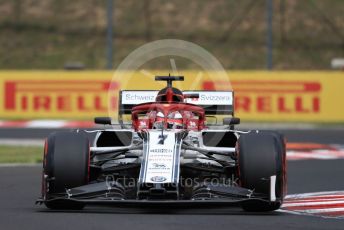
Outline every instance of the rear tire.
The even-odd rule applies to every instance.
[[[239,179],[242,187],[252,190],[257,194],[263,195],[267,200],[266,202],[250,201],[244,202],[241,207],[246,211],[272,211],[280,208],[286,193],[286,155],[284,138],[281,134],[274,132],[264,131],[262,132],[253,132],[241,135],[238,142],[238,149]],[[270,176],[276,176],[275,194],[276,200],[274,201],[270,201]]]
[[[56,193],[64,193],[67,189],[84,185],[88,183],[89,175],[89,162],[90,158],[89,149],[89,141],[85,134],[76,132],[57,132],[51,134],[47,139],[45,145],[43,168],[42,195],[47,200],[54,198]],[[51,209],[82,209],[84,205],[76,202],[62,201],[49,201],[44,204]],[[44,176],[48,179],[47,180],[43,178]]]

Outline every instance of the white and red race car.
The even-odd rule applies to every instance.
[[[239,124],[240,120],[234,117],[233,91],[182,91],[172,86],[173,81],[184,80],[182,76],[158,76],[154,79],[167,82],[167,86],[159,91],[121,91],[119,99],[119,122],[122,127],[88,131],[55,132],[48,136],[45,146],[42,181],[42,196],[37,201],[52,209],[81,209],[86,205],[112,205],[116,207],[129,206],[177,206],[183,208],[199,206],[213,207],[239,205],[246,211],[271,211],[280,208],[286,193],[286,151],[284,138],[281,134],[270,131],[240,131],[234,129],[234,125]],[[212,126],[207,123],[207,117],[217,115],[228,115],[223,120],[222,126]],[[111,119],[107,117],[97,117],[94,121],[99,124],[111,125]],[[126,127],[123,122],[123,115],[131,115],[132,127]],[[91,144],[86,132],[96,132],[95,137]]]

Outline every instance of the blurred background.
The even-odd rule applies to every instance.
[[[343,197],[344,185],[343,181],[344,147],[344,108],[343,104],[344,92],[344,0],[110,0],[0,0],[0,170],[1,190],[0,222],[2,229],[37,229],[37,223],[46,228],[59,230],[62,222],[83,229],[90,229],[96,226],[112,226],[117,222],[128,228],[135,229],[146,219],[146,229],[164,229],[173,226],[190,228],[190,216],[195,228],[237,226],[241,228],[249,223],[257,229],[276,229],[276,223],[280,229],[288,229],[294,225],[298,229],[333,229],[335,223],[338,229],[343,229],[344,208]],[[93,121],[94,117],[116,116],[117,112],[109,113],[109,106],[118,111],[119,91],[125,89],[154,90],[153,76],[174,73],[174,63],[180,74],[186,76],[181,89],[214,90],[228,90],[230,85],[235,92],[234,104],[235,114],[242,122],[236,129],[267,129],[280,131],[287,138],[288,180],[288,193],[298,195],[311,192],[338,191],[340,199],[324,202],[324,196],[320,196],[321,208],[326,209],[324,214],[318,207],[296,201],[304,207],[281,207],[285,211],[289,210],[308,215],[312,213],[319,216],[340,218],[337,223],[326,218],[319,219],[288,215],[243,215],[239,213],[223,216],[211,211],[207,216],[198,214],[173,216],[173,212],[168,211],[169,219],[162,216],[145,214],[130,215],[127,210],[120,215],[98,215],[102,212],[82,214],[44,212],[44,219],[39,208],[33,208],[34,199],[39,196],[41,173],[42,152],[45,138],[54,131],[81,128],[87,129],[98,128]],[[157,58],[144,64],[146,72],[135,71],[136,80],[132,76],[114,79],[114,71],[131,52],[143,45],[161,39],[179,39],[194,43],[204,48],[220,61],[231,80],[230,84],[205,73],[203,79],[197,80],[203,74],[198,66],[185,58],[171,57]],[[22,164],[34,164],[34,167],[22,167]],[[114,85],[114,89],[109,90],[110,83]]]
[[[173,73],[185,75],[188,80],[181,85],[181,89],[214,90],[225,90],[232,89],[236,92],[234,102],[237,113],[244,121],[328,123],[344,123],[344,108],[338,108],[338,98],[344,97],[342,86],[344,82],[344,0],[218,0],[210,1],[202,0],[176,1],[154,0],[0,0],[0,93],[5,96],[0,98],[0,119],[11,120],[51,119],[90,120],[95,116],[107,115],[108,86],[111,79],[117,84],[111,104],[117,111],[118,93],[119,89],[154,89],[153,75]],[[192,60],[176,56],[164,56],[150,60],[140,66],[146,72],[135,70],[135,74],[117,79],[112,78],[114,71],[129,54],[141,46],[162,39],[179,39],[194,43],[202,47],[219,60],[230,78],[231,84],[224,83],[221,79],[215,79],[215,73],[200,73],[200,67]],[[141,81],[133,80],[129,85],[124,82],[134,76]],[[147,74],[152,78],[147,81]],[[194,80],[201,75],[201,80]]]
[[[182,39],[193,42],[203,47],[219,59],[225,68],[229,69],[324,70],[334,68],[343,68],[340,58],[344,58],[344,5],[343,0],[220,0],[213,1],[201,0],[177,0],[173,1],[157,0],[72,0],[0,0],[0,69],[51,69],[76,68],[97,69],[114,68],[134,49],[150,41],[168,38]],[[158,69],[166,67],[164,61],[151,63],[150,68]],[[181,61],[177,67],[186,69],[194,67],[190,63]]]

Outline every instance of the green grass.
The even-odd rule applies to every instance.
[[[23,146],[14,146],[0,145],[0,163],[38,163],[42,162],[43,152],[43,147]]]

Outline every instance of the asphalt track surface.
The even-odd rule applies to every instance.
[[[35,200],[40,194],[40,180],[41,166],[22,166],[20,167],[0,167],[0,229],[90,229],[170,229],[263,229],[320,229],[344,229],[344,219],[330,219],[312,216],[297,215],[279,212],[265,213],[245,213],[238,208],[214,209],[172,209],[167,207],[163,209],[144,209],[97,207],[86,207],[84,211],[72,212],[57,212],[51,211],[42,206],[33,205]],[[288,194],[325,191],[344,190],[344,160],[306,160],[302,161],[288,161]],[[283,132],[290,141],[309,142],[337,144],[344,144],[344,131],[338,130],[288,130]],[[52,130],[26,130],[27,135],[12,129],[12,131],[0,130],[0,138],[4,138],[4,134],[9,138],[42,138]]]

